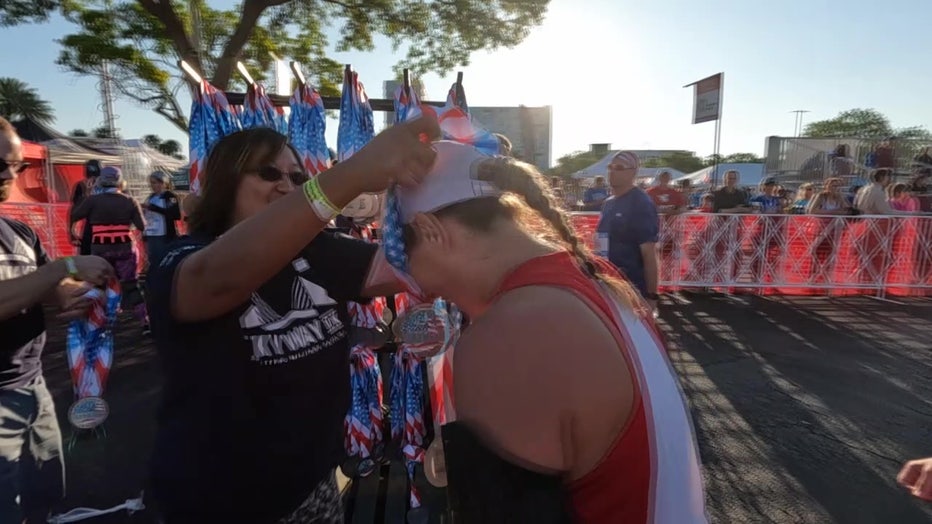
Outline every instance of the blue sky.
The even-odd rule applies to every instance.
[[[793,109],[807,109],[806,121],[828,118],[853,107],[875,108],[888,115],[895,126],[932,125],[932,68],[928,67],[927,44],[921,25],[909,20],[927,20],[932,13],[929,0],[889,0],[882,2],[859,0],[785,0],[778,2],[751,0],[552,0],[545,23],[514,49],[476,53],[464,69],[464,83],[470,106],[554,105],[553,158],[603,142],[626,148],[689,149],[704,155],[712,152],[714,124],[691,125],[692,92],[681,86],[717,72],[725,71],[722,138],[722,153],[745,151],[762,154],[766,135],[792,135],[794,122]],[[102,121],[96,80],[65,73],[54,62],[60,48],[54,40],[69,32],[69,24],[60,20],[44,25],[0,29],[5,49],[0,59],[0,76],[12,76],[27,82],[54,105],[59,130],[96,128]],[[391,76],[391,67],[397,60],[387,42],[381,41],[377,52],[334,54],[338,60],[353,64],[373,97],[381,97],[381,82]],[[118,126],[127,138],[152,133],[185,142],[185,136],[157,114],[117,101]],[[442,99],[456,75],[444,77],[425,75],[429,99]],[[329,121],[328,137],[334,146],[336,121]],[[215,0],[213,6],[233,3]]]

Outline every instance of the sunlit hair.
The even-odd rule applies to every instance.
[[[797,191],[795,198],[797,200],[805,200],[806,191],[814,191],[814,185],[811,183],[805,183],[800,185]]]
[[[498,157],[480,163],[477,175],[480,180],[489,182],[506,193],[499,197],[486,197],[473,199],[450,205],[433,213],[439,218],[452,218],[477,233],[488,233],[494,230],[499,221],[506,220],[517,224],[527,232],[566,249],[575,257],[584,274],[605,283],[624,304],[641,314],[647,312],[637,293],[629,283],[614,277],[600,272],[589,250],[576,234],[567,214],[562,210],[546,178],[541,175],[534,166],[511,158]],[[405,226],[405,244],[411,248],[416,240],[412,227]]]
[[[219,236],[231,227],[239,188],[242,180],[246,174],[273,163],[283,148],[290,148],[296,158],[300,158],[285,136],[269,128],[254,128],[236,132],[222,138],[213,148],[208,157],[204,172],[200,174],[201,192],[194,202],[194,208],[189,215],[189,226],[192,232],[213,236]]]

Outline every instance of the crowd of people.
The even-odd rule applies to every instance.
[[[71,212],[72,225],[85,220],[84,232],[73,234],[82,254],[49,261],[36,234],[24,224],[0,216],[0,496],[0,515],[4,522],[43,522],[65,490],[61,440],[53,403],[42,378],[41,355],[45,342],[44,304],[58,305],[62,318],[78,318],[88,310],[87,290],[118,277],[131,292],[136,271],[130,227],[143,231],[149,264],[143,306],[163,364],[164,389],[151,461],[150,489],[154,510],[165,523],[241,522],[276,523],[342,522],[342,512],[334,471],[343,458],[344,419],[351,403],[348,364],[351,335],[347,304],[408,291],[424,301],[439,295],[457,304],[470,320],[458,343],[454,380],[457,418],[444,428],[449,487],[465,522],[501,521],[505,514],[530,522],[707,522],[697,446],[690,416],[651,314],[657,308],[659,217],[687,211],[689,199],[663,174],[648,192],[635,183],[640,162],[633,152],[620,152],[610,161],[607,178],[586,197],[599,213],[599,258],[574,233],[555,187],[532,166],[509,157],[484,155],[470,145],[439,140],[438,122],[427,116],[387,129],[349,159],[309,178],[288,138],[268,128],[239,131],[222,138],[212,149],[200,178],[201,194],[181,207],[162,174],[151,176],[152,193],[141,206],[122,192],[119,169],[92,165]],[[399,231],[386,231],[382,247],[332,230],[341,209],[360,194],[384,192],[394,191]],[[770,183],[754,198],[737,188],[738,174],[728,173],[725,186],[711,195],[712,212],[778,212],[778,196]],[[20,141],[9,123],[0,118],[0,202],[24,165]],[[921,496],[927,496],[928,466],[909,464],[900,480]],[[184,211],[189,234],[178,237],[173,225]],[[574,348],[573,365],[567,367],[567,347]]]

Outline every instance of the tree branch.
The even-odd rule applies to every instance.
[[[228,40],[218,61],[212,80],[212,84],[219,89],[223,90],[228,88],[234,67],[245,45],[252,34],[263,12],[270,7],[285,4],[292,0],[244,0],[241,15],[234,32]]]
[[[163,0],[138,0],[140,5],[159,20],[165,27],[166,34],[171,40],[179,57],[187,62],[203,73],[203,67],[198,54],[192,43],[181,20],[175,12],[171,2]]]

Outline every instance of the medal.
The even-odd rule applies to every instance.
[[[75,428],[82,430],[92,429],[102,424],[107,418],[109,414],[109,406],[101,397],[93,396],[89,396],[78,400],[72,404],[68,411],[68,419]]]
[[[395,320],[392,327],[396,340],[405,345],[407,350],[419,360],[424,360],[442,353],[447,349],[454,336],[454,329],[453,322],[446,310],[446,306],[442,299],[438,299],[432,305],[420,304],[409,308]]]
[[[434,438],[427,450],[425,454],[424,463],[424,471],[426,478],[431,485],[439,488],[443,488],[447,486],[447,477],[445,465],[444,450],[442,442],[439,434],[435,434]]]

